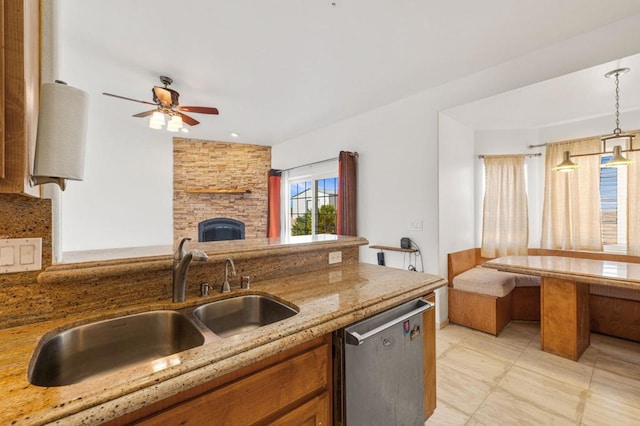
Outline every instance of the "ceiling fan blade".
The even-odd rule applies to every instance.
[[[177,109],[181,111],[192,112],[192,113],[213,114],[218,115],[219,113],[218,109],[213,107],[188,106],[178,106]]]
[[[177,111],[175,112],[180,115],[182,118],[184,123],[189,125],[192,126],[198,125],[200,122],[189,116],[181,112]]]
[[[131,101],[146,104],[151,105],[155,105],[155,104],[150,102],[144,101],[139,100],[126,97],[109,93],[103,92],[103,95],[109,96],[117,98]]]
[[[143,112],[136,114],[133,115],[133,117],[139,117],[141,118],[146,117],[151,115],[155,112],[159,110],[155,109],[153,110],[151,110]]]

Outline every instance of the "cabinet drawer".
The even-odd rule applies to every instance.
[[[329,426],[328,420],[331,416],[331,407],[329,397],[329,392],[326,392],[305,403],[283,416],[270,423],[271,426]]]
[[[253,424],[266,417],[274,415],[284,408],[327,386],[328,380],[328,367],[330,360],[330,346],[325,344],[224,386],[173,407],[139,423],[144,425],[189,424],[197,425],[206,424]]]

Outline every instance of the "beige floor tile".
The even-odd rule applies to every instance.
[[[555,355],[544,352],[539,349],[528,346],[516,362],[516,366],[544,375],[556,380],[562,381],[583,390],[588,389],[594,367],[566,359]]]
[[[558,415],[539,408],[527,401],[518,398],[507,392],[500,390],[495,390],[489,396],[467,424],[470,425],[504,425],[570,425],[575,426],[576,422]]]
[[[462,341],[459,345],[501,360],[510,364],[514,363],[526,347],[526,343],[522,344],[512,339],[506,338],[501,336],[497,337],[488,334],[480,333],[474,333]]]
[[[542,410],[548,411],[579,422],[584,406],[584,402],[587,395],[588,391],[531,371],[518,367],[512,367],[498,385],[499,388],[520,400],[526,401]]]
[[[471,377],[454,369],[439,363],[437,367],[437,397],[462,412],[469,415],[473,414],[489,394],[492,388],[490,385],[483,381]]]
[[[445,353],[456,346],[456,344],[443,339],[437,339],[436,344],[436,358],[438,358]]]
[[[438,400],[436,409],[432,416],[425,422],[425,426],[462,426],[466,424],[469,419],[469,416],[440,400]]]
[[[473,333],[473,330],[468,328],[453,324],[448,324],[444,329],[437,330],[436,335],[438,340],[443,339],[451,343],[458,343]]]
[[[600,353],[615,357],[619,359],[624,360],[631,363],[640,364],[640,343],[628,341],[603,335],[593,333],[591,336],[591,345],[596,348],[597,348]]]
[[[595,366],[598,356],[600,352],[597,348],[593,346],[589,346],[582,355],[578,361],[579,363],[584,364],[590,366]]]
[[[456,346],[438,358],[438,367],[441,365],[452,368],[468,376],[484,382],[491,386],[495,386],[511,365],[506,362],[460,346]]]
[[[512,344],[521,344],[525,346],[533,339],[540,336],[540,326],[539,322],[512,321],[505,327],[498,337],[509,339]]]
[[[606,398],[599,395],[590,395],[586,401],[584,413],[581,424],[587,426],[637,426],[640,422],[640,403],[634,406],[625,404],[619,401]]]
[[[599,352],[595,365],[595,369],[603,370],[618,374],[622,376],[631,377],[637,380],[640,380],[640,364],[630,362],[607,353],[603,353],[601,348]]]
[[[640,425],[640,344],[592,333],[590,345],[578,363],[540,351],[539,328],[538,323],[512,322],[496,337],[452,324],[437,333],[438,408],[426,425],[526,425],[581,424],[589,426],[600,425]]]
[[[620,375],[596,368],[594,371],[590,388],[591,394],[616,400],[631,405],[640,406],[640,381],[632,377]]]

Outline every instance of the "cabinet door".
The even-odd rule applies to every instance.
[[[4,32],[5,34],[4,13],[4,1],[0,3],[0,40],[2,40],[0,47],[0,93],[2,94],[0,97],[0,179],[4,179],[5,175],[5,133],[4,128],[5,112],[4,97],[5,63],[4,59],[5,55],[5,45],[4,41],[5,39]]]
[[[177,405],[139,423],[145,425],[191,424],[196,425],[210,424],[233,425],[256,424],[266,418],[277,416],[284,409],[295,405],[315,394],[327,389],[331,347],[326,344],[236,381],[186,402]]]
[[[30,187],[29,180],[36,140],[39,99],[40,52],[39,45],[39,0],[4,0],[2,9],[3,17],[3,95],[2,106],[3,112],[4,176],[0,176],[0,193],[18,193],[35,196],[39,196],[39,188]]]
[[[423,322],[424,334],[423,338],[424,350],[424,379],[425,393],[425,420],[429,418],[433,413],[436,407],[436,358],[435,319],[435,308],[424,312],[423,317]],[[435,305],[435,295],[432,293],[424,298]]]
[[[331,418],[331,408],[329,394],[326,392],[309,401],[269,424],[276,426],[329,426],[328,419]]]

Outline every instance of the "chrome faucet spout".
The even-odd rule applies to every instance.
[[[229,264],[231,265],[232,269],[232,276],[236,277],[236,272],[235,265],[232,259],[228,257],[225,261],[225,279],[220,291],[222,292],[220,293],[228,293],[232,290],[230,290],[230,285],[228,279],[229,273],[228,268]]]
[[[174,254],[173,265],[173,302],[183,302],[186,298],[186,280],[189,267],[192,260],[199,261],[206,261],[208,257],[206,253],[197,249],[193,249],[187,252],[183,247],[186,241],[190,241],[190,238],[183,238],[180,242],[178,248]]]

